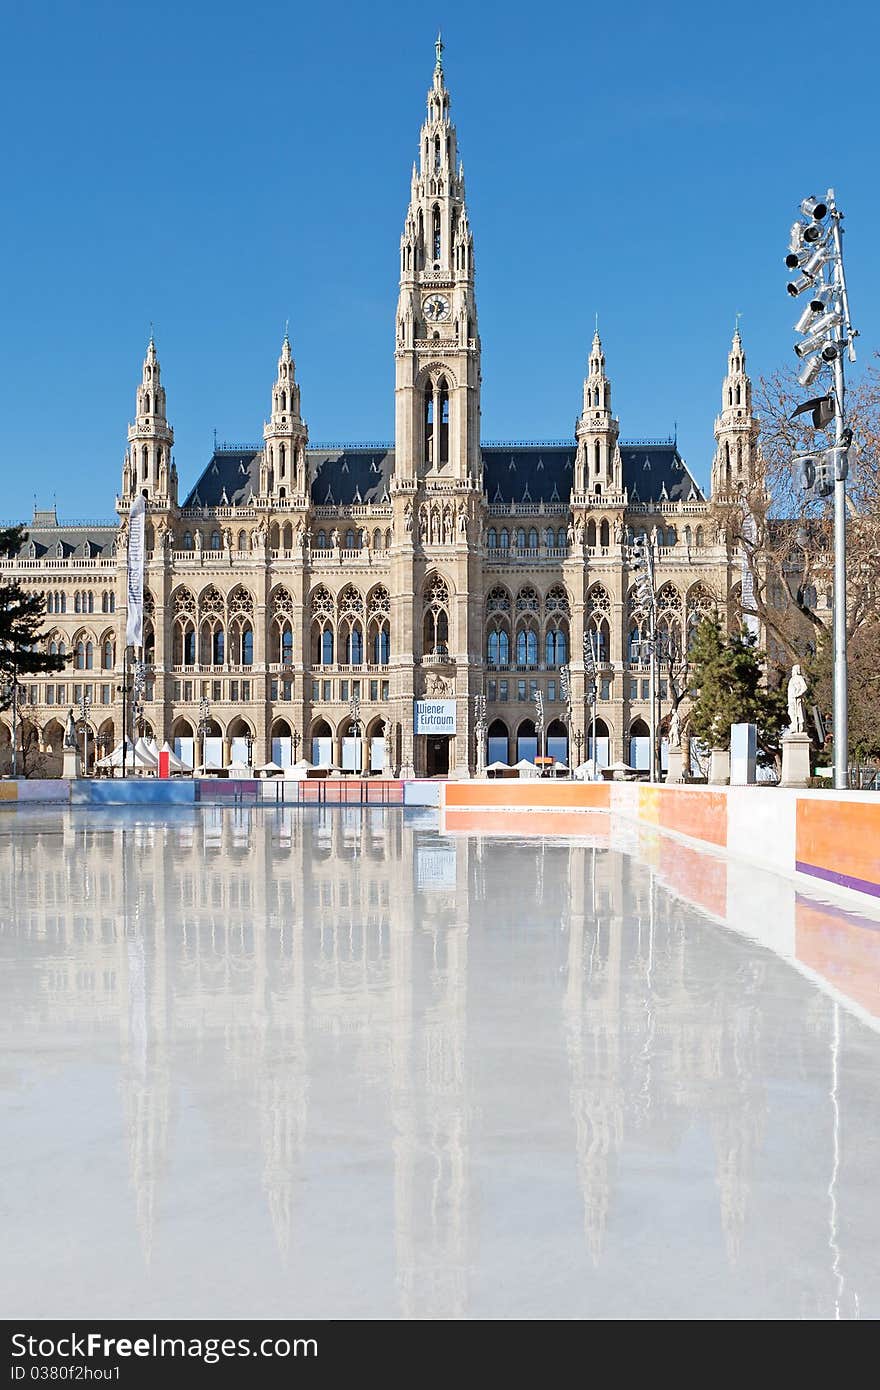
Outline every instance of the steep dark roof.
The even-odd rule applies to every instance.
[[[482,449],[485,493],[489,503],[566,503],[571,494],[575,444],[539,443],[485,444]],[[394,463],[394,451],[389,445],[318,447],[306,451],[312,483],[310,496],[314,505],[345,505],[381,502],[388,494]],[[703,499],[703,495],[673,443],[621,443],[624,484],[632,501]],[[184,503],[184,507],[242,504],[259,491],[259,449],[217,449]]]
[[[18,553],[20,558],[40,558],[44,556],[51,558],[110,558],[119,525],[111,521],[80,521],[59,522],[54,509],[48,510],[35,510],[32,524],[25,523],[26,540],[21,546]]]

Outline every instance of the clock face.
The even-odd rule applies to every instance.
[[[423,311],[425,318],[428,322],[437,323],[447,320],[450,315],[450,302],[445,296],[436,293],[427,297],[423,303]]]

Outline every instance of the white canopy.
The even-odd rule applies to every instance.
[[[272,760],[254,769],[258,772],[271,775],[277,774],[283,772],[283,768]]]
[[[124,755],[122,742],[109,754],[98,761],[97,766],[101,768],[121,768],[125,762],[126,770],[153,770],[157,766],[156,762],[145,745],[142,749],[143,740],[139,740],[137,744],[133,745],[127,739],[127,747]]]
[[[490,764],[485,768],[486,772],[510,770],[510,765],[504,761],[497,760]]]
[[[161,751],[169,754],[169,768],[171,772],[188,772],[192,770],[187,764],[182,761],[172,748],[169,742],[166,741]]]
[[[136,760],[140,760],[141,766],[148,768],[155,768],[158,764],[158,750],[154,751],[143,737],[137,740],[134,749],[134,753]]]

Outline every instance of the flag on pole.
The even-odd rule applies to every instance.
[[[129,516],[127,580],[127,605],[126,646],[140,647],[143,642],[143,594],[145,519],[146,502],[142,495],[138,495],[131,505]]]

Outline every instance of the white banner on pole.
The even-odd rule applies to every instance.
[[[743,618],[743,625],[751,633],[757,637],[759,633],[759,622],[755,604],[754,591],[753,556],[756,531],[754,517],[748,511],[743,519],[742,531],[745,544],[742,546],[741,565],[741,587]]]
[[[138,495],[132,503],[129,516],[127,583],[127,606],[126,645],[140,647],[143,642],[143,594],[145,519],[146,502],[142,495]]]

